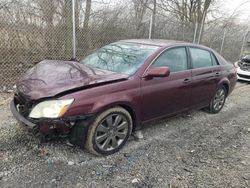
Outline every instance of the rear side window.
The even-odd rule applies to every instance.
[[[210,52],[209,51],[197,48],[190,48],[190,52],[192,61],[193,68],[198,68],[209,67],[213,66],[213,64]]]
[[[187,70],[188,66],[187,65],[187,55],[186,48],[184,47],[179,47],[177,48],[173,48],[166,51],[159,56],[159,57],[152,66],[155,67],[160,67],[165,66],[169,67],[171,73],[172,72],[177,72]]]

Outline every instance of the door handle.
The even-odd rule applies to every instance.
[[[216,72],[215,75],[217,77],[221,75],[221,73],[220,72]]]
[[[191,79],[189,78],[185,78],[187,79],[184,79],[183,83],[190,83],[191,81]]]

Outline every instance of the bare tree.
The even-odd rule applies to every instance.
[[[131,0],[124,1],[119,0],[76,0],[76,6],[77,56],[81,58],[93,50],[106,44],[120,39],[133,38],[148,38],[149,21],[152,15],[152,38],[158,38],[191,41],[193,40],[195,27],[197,31],[196,39],[200,38],[200,42],[218,51],[223,47],[223,55],[229,60],[234,61],[239,57],[243,36],[249,28],[247,23],[238,22],[237,18],[237,14],[227,15],[223,15],[219,14],[219,9],[216,7],[218,0]],[[26,70],[30,63],[34,61],[38,61],[46,58],[63,59],[67,59],[71,58],[72,46],[72,13],[71,0],[0,0],[0,67],[4,75],[5,82],[13,82],[20,73]],[[13,66],[24,65],[23,68],[17,67],[13,72]]]
[[[138,37],[140,36],[143,31],[142,32],[143,28],[143,23],[146,13],[146,11],[149,0],[132,0],[134,10],[134,14],[135,20],[134,18],[135,24],[135,36]]]
[[[89,22],[91,13],[91,8],[92,0],[86,0],[85,5],[84,23],[83,24],[83,32],[85,44],[86,51],[89,51],[87,50],[91,47],[90,34]]]

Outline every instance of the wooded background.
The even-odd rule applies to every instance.
[[[152,20],[152,38],[179,40],[203,44],[214,49],[220,53],[228,60],[233,62],[239,59],[241,55],[242,45],[244,36],[248,30],[249,23],[245,23],[239,20],[241,13],[236,6],[234,13],[230,14],[223,12],[223,0],[128,0],[124,1],[120,0],[75,0],[76,5],[75,9],[76,23],[77,58],[80,59],[95,49],[114,41],[122,39],[137,38],[148,38],[149,32],[150,20]],[[17,78],[36,62],[46,59],[58,59],[69,60],[72,56],[72,0],[0,0],[0,68],[1,72],[0,79],[0,91],[12,89]]]

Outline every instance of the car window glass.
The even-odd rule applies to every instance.
[[[179,48],[175,48],[167,50],[167,51],[160,55],[160,56],[155,62],[153,65],[153,67],[160,67],[165,66],[169,67],[171,73],[172,72],[176,72],[180,71],[187,70],[187,56],[186,49],[185,47],[181,47]]]
[[[218,65],[218,61],[215,57],[215,55],[211,53],[212,63],[214,66]]]
[[[213,65],[212,62],[211,56],[209,51],[197,48],[190,48],[190,52],[192,61],[193,68],[198,68],[209,67]]]
[[[89,66],[87,67],[97,68],[102,70],[106,70],[114,72],[122,73],[131,75],[134,74],[150,55],[151,55],[159,48],[158,46],[144,45],[142,44],[124,43],[120,42],[122,43],[113,43],[105,46],[97,50],[80,61],[83,64]]]

